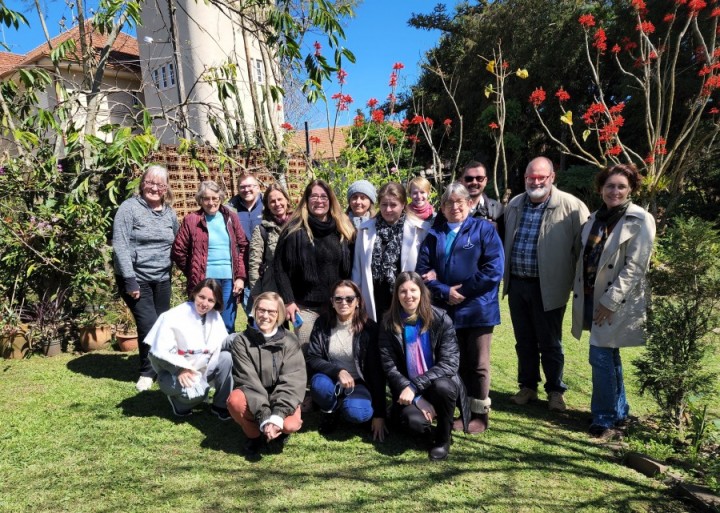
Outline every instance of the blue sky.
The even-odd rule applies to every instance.
[[[425,52],[436,44],[440,36],[440,31],[422,31],[408,26],[407,21],[413,13],[430,13],[436,4],[437,0],[366,0],[356,9],[356,16],[346,23],[346,45],[356,56],[356,64],[347,63],[346,70],[348,74],[343,92],[352,96],[354,101],[347,113],[339,120],[339,124],[350,124],[356,108],[363,107],[369,98],[374,97],[382,102],[390,92],[389,79],[394,63],[401,62],[406,67],[400,72],[399,89],[414,84],[419,74],[421,61]],[[18,32],[4,27],[0,37],[13,53],[26,53],[44,42],[37,15],[33,10],[27,11],[29,3],[18,0],[5,0],[9,8],[23,12],[30,22],[30,28],[24,27]],[[45,5],[48,13],[46,21],[52,38],[61,31],[58,22],[64,15],[67,20],[67,28],[72,25],[72,13],[63,0],[46,0]],[[319,106],[309,115],[311,127],[325,126],[324,106]],[[327,86],[328,97],[338,91],[337,83]],[[449,8],[456,2],[448,0]],[[88,5],[97,4],[89,0]]]

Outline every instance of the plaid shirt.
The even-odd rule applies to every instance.
[[[517,231],[514,238],[511,255],[511,275],[529,278],[538,278],[539,276],[537,245],[541,228],[543,215],[549,200],[549,196],[543,203],[539,204],[532,203],[527,197],[524,204],[522,214]]]

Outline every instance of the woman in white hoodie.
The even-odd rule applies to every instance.
[[[222,288],[217,280],[205,279],[198,283],[191,292],[190,301],[177,306],[160,315],[147,337],[152,365],[158,375],[159,389],[167,395],[174,414],[179,417],[191,416],[193,407],[204,402],[212,385],[216,389],[210,411],[222,420],[231,419],[226,407],[227,399],[233,387],[232,374],[232,359],[229,352],[222,350],[223,343],[228,335],[221,314],[223,310]]]
[[[361,289],[368,316],[379,324],[384,313],[389,309],[396,276],[402,271],[414,271],[416,264],[420,246],[431,227],[431,222],[423,220],[415,216],[406,216],[405,209],[407,202],[406,190],[398,183],[391,182],[384,185],[378,192],[379,214],[359,226],[356,238],[352,274],[352,279]]]

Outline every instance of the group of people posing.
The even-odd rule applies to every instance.
[[[448,456],[452,429],[476,435],[488,429],[490,409],[490,351],[493,328],[500,323],[499,286],[507,296],[516,340],[519,391],[510,399],[520,405],[537,400],[542,367],[550,410],[565,411],[563,374],[562,321],[569,294],[573,290],[573,336],[589,329],[593,386],[591,435],[607,436],[628,417],[619,347],[644,343],[645,279],[655,232],[653,216],[631,202],[630,196],[641,184],[636,168],[620,164],[599,172],[596,183],[604,205],[592,215],[580,200],[555,188],[552,161],[540,156],[529,163],[525,175],[526,190],[504,206],[486,196],[487,170],[480,162],[467,163],[459,180],[444,188],[437,214],[430,201],[431,183],[417,176],[405,186],[392,181],[377,189],[365,179],[350,184],[345,211],[331,187],[321,179],[310,182],[294,209],[286,190],[273,183],[261,195],[258,181],[248,173],[239,177],[239,194],[226,203],[223,189],[211,181],[202,182],[196,196],[200,209],[186,216],[180,226],[173,209],[166,168],[151,165],[142,176],[139,194],[121,204],[114,222],[113,245],[118,287],[137,320],[141,367],[137,390],[148,390],[156,378],[177,416],[186,416],[215,389],[210,410],[222,420],[235,419],[247,435],[246,452],[255,456],[265,444],[281,444],[302,426],[302,412],[315,406],[324,413],[319,431],[331,433],[341,421],[368,424],[374,439],[383,440],[390,425],[428,437],[431,460],[443,460]],[[189,301],[170,310],[170,273],[173,261],[186,276]],[[237,304],[242,304],[250,320],[244,332],[234,333]],[[386,405],[386,385],[390,386],[393,406]]]

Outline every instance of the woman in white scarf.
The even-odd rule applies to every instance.
[[[215,279],[205,279],[195,286],[188,301],[171,309],[160,316],[147,336],[147,342],[150,346],[150,360],[158,375],[158,386],[167,395],[175,415],[179,417],[192,415],[192,408],[205,400],[212,385],[216,389],[210,411],[222,420],[230,420],[226,405],[227,398],[233,387],[232,374],[232,359],[229,352],[222,350],[223,342],[228,334],[221,316],[223,310],[221,286]]]

